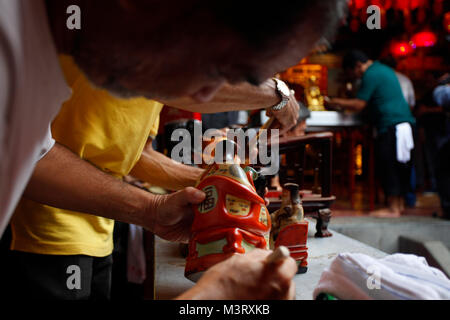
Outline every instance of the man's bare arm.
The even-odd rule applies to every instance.
[[[105,173],[80,158],[62,145],[56,144],[37,164],[30,181],[24,193],[24,197],[48,205],[64,209],[87,213],[142,226],[169,240],[176,241],[187,241],[189,237],[189,230],[193,217],[191,203],[200,203],[204,198],[204,193],[194,188],[188,188],[167,196],[154,195],[128,184]]]
[[[203,172],[203,169],[198,168],[182,164],[173,160],[152,148],[150,143],[148,143],[139,160],[133,168],[130,174],[134,177],[169,190],[179,190],[189,186],[194,186],[200,176]]]
[[[183,97],[167,101],[163,101],[165,104],[188,111],[204,113],[211,113],[241,110],[251,110],[255,109],[268,108],[277,104],[280,102],[280,98],[276,92],[274,80],[269,80],[258,86],[256,86],[246,83],[235,85],[225,84],[215,95],[213,99],[205,103],[199,102],[190,97]]]
[[[150,199],[146,192],[129,185],[103,172],[79,157],[63,146],[57,143],[42,160],[38,162],[23,196],[37,202],[60,208],[89,213],[141,225],[143,224],[142,214],[148,206]]]
[[[216,94],[212,100],[205,103],[198,102],[189,97],[185,97],[167,101],[160,101],[165,104],[177,108],[193,112],[208,113],[242,110],[266,109],[278,104],[281,100],[276,90],[274,81],[270,79],[258,86],[254,86],[250,84],[246,83],[235,85],[225,84]],[[281,134],[287,131],[297,124],[299,105],[292,94],[287,105],[279,111],[271,111],[270,115],[276,118]]]
[[[355,98],[351,99],[341,98],[331,98],[326,104],[332,108],[336,108],[345,109],[358,112],[363,110],[367,105],[367,102],[364,100]]]

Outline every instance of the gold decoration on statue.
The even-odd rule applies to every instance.
[[[326,110],[324,106],[324,99],[322,95],[319,87],[317,83],[317,77],[313,75],[311,75],[308,80],[307,85],[305,88],[305,95],[308,108],[312,111],[324,111]]]

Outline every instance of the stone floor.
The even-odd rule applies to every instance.
[[[440,241],[450,249],[450,221],[436,218],[421,216],[405,216],[398,218],[378,218],[363,216],[338,216],[332,218],[329,227],[350,237],[358,240],[388,253],[393,253],[398,252],[398,237],[405,236],[415,238],[424,241],[429,241],[431,240]]]
[[[337,199],[331,208],[333,212],[333,217],[342,216],[365,216],[370,213],[369,206],[368,192],[366,186],[358,182],[355,187],[355,192],[354,197],[355,201],[353,209],[351,206],[347,190],[344,190],[337,185],[333,185],[333,194],[336,194]],[[403,214],[405,216],[441,217],[442,213],[439,197],[436,193],[416,192],[416,204],[414,208],[406,208]],[[383,196],[381,190],[379,190],[379,201],[383,202]],[[382,203],[376,203],[375,209],[382,207]]]

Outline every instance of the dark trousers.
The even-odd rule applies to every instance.
[[[413,158],[414,150],[411,150],[411,160],[406,163],[400,163],[397,159],[397,154],[396,131],[395,126],[390,126],[386,132],[379,134],[376,140],[376,152],[378,175],[381,181],[385,196],[404,196],[409,192],[413,192],[411,185],[411,174],[413,162]]]
[[[443,217],[446,219],[450,219],[450,137],[448,142],[441,146],[438,153],[437,168],[438,175],[437,176],[437,185],[438,191],[440,198],[443,211]]]
[[[144,296],[144,286],[140,284],[130,283],[127,278],[127,257],[128,241],[129,225],[121,222],[115,221],[113,238],[114,242],[113,260],[114,260],[112,276],[111,296],[111,300],[118,300],[122,301],[127,300],[142,300]]]
[[[46,299],[81,300],[105,300],[110,299],[112,262],[112,255],[104,257],[93,257],[82,255],[47,255],[28,253],[17,251],[8,251],[2,253],[2,270],[4,270],[0,276],[3,290],[12,299]]]

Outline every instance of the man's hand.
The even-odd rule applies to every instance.
[[[305,120],[298,122],[296,126],[295,126],[283,135],[283,137],[295,137],[304,136],[306,131],[307,126]]]
[[[157,235],[162,238],[170,241],[183,242],[188,242],[190,235],[190,230],[194,217],[192,205],[201,203],[205,198],[205,194],[201,191],[193,187],[189,187],[177,192],[169,195],[156,195],[149,206],[148,221],[143,225],[148,228]]]
[[[276,262],[270,263],[265,260],[272,251],[266,250],[256,249],[249,253],[244,255],[235,255],[228,259],[210,268],[200,279],[198,284],[177,298],[180,299],[192,299],[247,300],[276,299],[293,299],[295,295],[295,285],[292,280],[297,270],[296,262],[290,257],[284,258]]]
[[[338,111],[342,111],[342,108],[336,102],[334,99],[327,96],[324,96],[324,105],[327,110]]]
[[[285,133],[295,126],[299,117],[299,111],[300,107],[293,94],[291,94],[288,102],[286,106],[282,109],[278,111],[273,110],[270,108],[267,109],[266,115],[270,117],[274,116],[276,120],[269,129],[280,129],[280,135]]]
[[[347,99],[349,98],[335,98],[325,97],[324,99],[324,103],[326,108],[332,110],[341,111],[346,110],[358,112],[362,111],[367,105],[366,101],[361,99],[355,98]]]

